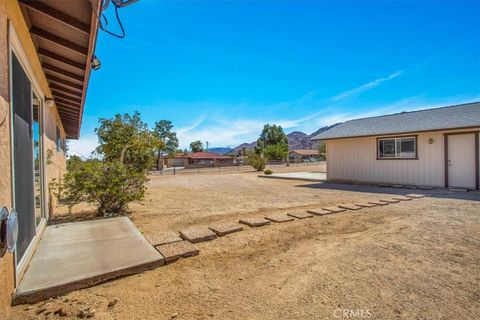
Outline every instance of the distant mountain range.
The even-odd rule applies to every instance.
[[[335,125],[323,127],[309,135],[303,132],[299,131],[295,131],[288,134],[287,135],[289,147],[289,150],[298,150],[317,149],[318,147],[317,143],[310,140],[310,139],[319,134],[337,125],[338,124],[333,124]],[[214,152],[222,154],[231,153],[236,153],[241,150],[245,148],[245,150],[253,150],[256,145],[256,141],[249,143],[243,143],[234,148],[222,147],[216,147],[207,149],[210,152]]]

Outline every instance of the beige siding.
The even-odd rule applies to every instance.
[[[429,132],[425,133],[418,133],[417,145],[418,153],[418,160],[376,160],[377,137],[365,137],[330,140],[327,141],[327,179],[332,180],[352,181],[365,182],[410,185],[444,187],[444,176],[445,172],[444,163],[444,132]],[[433,138],[433,144],[428,143],[429,138]]]

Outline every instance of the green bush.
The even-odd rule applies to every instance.
[[[248,164],[258,171],[263,171],[265,168],[266,164],[266,160],[259,155],[254,152],[248,152],[247,154]]]
[[[126,114],[122,115],[118,114],[112,119],[100,119],[100,124],[96,131],[99,142],[96,152],[98,159],[91,159],[84,161],[78,157],[71,157],[67,164],[67,172],[64,177],[63,183],[58,185],[58,189],[61,194],[61,199],[70,206],[83,201],[94,203],[97,207],[98,215],[102,216],[108,213],[124,213],[129,202],[140,200],[144,197],[147,180],[147,171],[154,162],[158,148],[164,143],[149,130],[146,124],[140,119],[140,113],[136,112],[132,115]]]
[[[88,160],[86,161],[77,161],[69,164],[68,170],[64,177],[63,186],[63,200],[69,203],[78,203],[84,201],[94,203],[97,207],[98,214],[102,216],[108,213],[124,213],[128,203],[132,201],[141,200],[145,192],[147,179],[145,173],[132,171],[119,162],[103,162],[99,160]]]
[[[265,169],[264,172],[266,175],[270,175],[274,172],[270,169]]]

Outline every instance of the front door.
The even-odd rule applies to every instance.
[[[32,125],[33,121],[32,102],[32,91],[30,81],[17,58],[12,53],[12,105],[14,118],[13,119],[13,153],[14,161],[13,165],[14,185],[14,206],[18,214],[18,237],[16,251],[16,260],[18,264],[22,257],[23,257],[36,233],[35,212],[34,170],[33,153],[33,134]]]
[[[460,188],[475,189],[476,185],[476,172],[475,139],[475,133],[469,133],[467,134],[451,134],[447,136],[448,142],[448,163],[447,161],[448,169],[448,187],[455,188]]]

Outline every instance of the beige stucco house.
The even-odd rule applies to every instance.
[[[18,214],[18,239],[13,253],[6,251],[4,237],[0,235],[0,319],[9,318],[8,312],[12,294],[20,281],[56,203],[56,199],[49,185],[52,181],[61,179],[66,168],[65,140],[79,138],[83,111],[98,27],[99,0],[66,1],[48,0],[30,1],[0,0],[0,207],[6,207],[10,212],[14,207]]]
[[[404,185],[472,189],[479,190],[480,168],[479,134],[480,130],[480,102],[409,112],[404,112],[383,116],[352,120],[340,124],[316,136],[312,140],[326,140],[327,160],[327,179],[331,181],[339,181]]]

